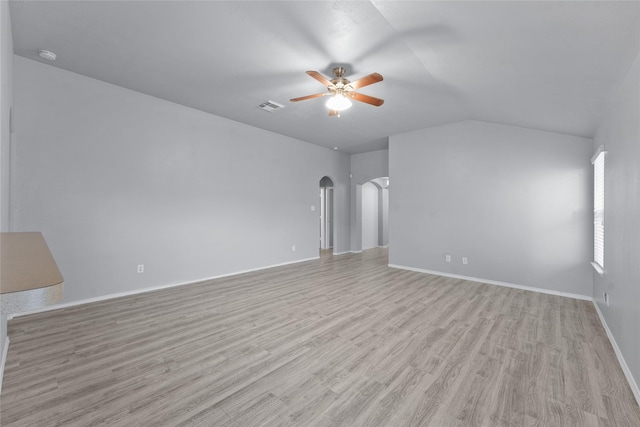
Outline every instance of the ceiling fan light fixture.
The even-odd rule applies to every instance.
[[[341,94],[337,94],[329,98],[325,105],[331,110],[340,111],[344,111],[352,106],[352,102],[345,96]]]

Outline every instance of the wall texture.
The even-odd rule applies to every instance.
[[[336,213],[336,252],[349,250],[349,155],[248,126],[19,57],[15,57],[15,181],[12,185],[14,221],[12,231],[39,230],[44,234],[66,280],[63,303],[168,284],[181,283],[226,274],[318,257],[318,182],[325,174],[334,181]],[[137,264],[144,264],[145,273],[136,274]]]
[[[389,242],[388,221],[389,199],[389,188],[380,188],[378,191],[378,197],[379,211],[378,218],[379,227],[378,236],[378,246],[387,246]]]
[[[10,129],[10,112],[13,100],[13,45],[8,1],[0,1],[0,231],[4,232],[9,231],[10,176],[11,155],[10,144],[11,140]],[[5,313],[0,313],[0,358],[3,358],[7,332],[7,319]],[[1,382],[4,358],[0,362],[0,388]]]
[[[362,250],[373,248],[378,246],[379,218],[378,188],[372,183],[365,183],[362,187],[361,201],[362,217]]]
[[[8,2],[2,1],[0,4],[0,79],[1,83],[0,92],[0,116],[1,120],[0,127],[0,231],[9,231],[10,176],[11,155],[10,144],[11,139],[10,130],[10,117],[13,100],[13,49],[11,25]]]
[[[390,137],[390,165],[390,264],[549,290],[557,292],[590,296],[592,291],[591,255],[592,223],[591,164],[592,140],[476,121],[465,121]],[[445,254],[452,255],[452,263],[445,262]],[[469,258],[468,266],[461,263],[462,256]]]
[[[593,295],[634,379],[636,398],[640,400],[638,385],[640,381],[640,291],[640,52],[632,67],[620,86],[612,95],[607,111],[594,139],[593,152],[600,145],[605,145],[607,153],[605,159],[605,231],[604,264],[605,273],[603,277],[594,272],[594,282]],[[605,290],[609,295],[609,307],[603,301],[603,294]]]

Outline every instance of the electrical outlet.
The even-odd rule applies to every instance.
[[[445,256],[445,262],[451,262],[451,255],[447,254]]]
[[[315,211],[315,206],[313,205],[311,205],[310,209],[311,211]]]
[[[296,250],[296,246],[294,245],[292,245],[291,249],[294,253]]]
[[[144,273],[144,266],[145,265],[141,264],[137,266],[137,272],[138,274],[143,273]]]
[[[466,257],[462,257],[462,264],[467,265],[468,263],[468,258]]]

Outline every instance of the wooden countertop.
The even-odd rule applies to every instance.
[[[63,278],[47,245],[42,234],[38,232],[10,232],[8,233],[0,233],[0,293],[4,294],[24,291],[56,285],[63,283]]]

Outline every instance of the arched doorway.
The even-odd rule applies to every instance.
[[[370,249],[376,247],[384,247],[388,245],[388,201],[389,177],[379,177],[371,180],[361,185],[360,209],[361,245],[361,250]]]
[[[319,182],[320,190],[320,242],[319,247],[322,253],[332,253],[334,241],[334,230],[333,223],[334,201],[333,192],[334,188],[333,181],[328,176],[324,176]]]

